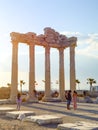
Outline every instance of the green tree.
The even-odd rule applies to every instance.
[[[34,82],[36,87],[37,84],[38,85],[37,81]]]
[[[90,86],[90,91],[91,91],[93,86],[91,85],[95,84],[96,84],[96,80],[92,78],[88,78],[87,80],[87,84],[89,84]]]
[[[20,80],[20,92],[22,95],[22,87],[25,83],[24,80]]]
[[[77,78],[76,80],[76,84],[78,84],[78,89],[80,90],[79,86],[80,82]]]

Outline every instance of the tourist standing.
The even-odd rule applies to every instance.
[[[70,110],[70,105],[72,100],[71,91],[72,90],[69,90],[66,96],[67,102],[67,109]]]
[[[19,93],[18,92],[16,101],[17,103],[17,110],[20,110],[22,100],[21,99],[21,94]]]
[[[75,111],[77,108],[77,92],[75,90],[73,93],[73,107]]]

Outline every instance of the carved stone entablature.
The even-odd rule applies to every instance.
[[[44,43],[45,41],[45,36],[43,34],[39,34],[41,35],[38,35],[36,40],[38,40],[35,42]]]
[[[49,28],[46,28],[44,29],[45,41],[50,44],[67,44],[67,37],[64,35],[60,34],[53,29],[52,29],[48,27]]]
[[[68,38],[64,35],[60,34],[53,29],[52,29],[49,27],[45,28],[44,29],[44,34],[36,35],[35,33],[29,32],[25,34],[21,34],[19,33],[13,32],[10,34],[12,42],[17,41],[15,42],[20,42],[25,43],[29,45],[29,44],[33,44],[43,46],[47,46],[47,45],[54,48],[58,48],[62,47],[65,48],[70,46],[74,46],[72,45],[76,46],[77,37],[76,39],[76,37],[72,37]]]
[[[25,34],[15,33],[17,32],[12,32],[11,34],[10,32],[11,40],[13,43],[14,41],[17,42],[24,43],[28,44],[33,41],[36,36],[36,34],[34,33],[29,32]]]

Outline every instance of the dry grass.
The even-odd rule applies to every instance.
[[[10,96],[10,87],[1,87],[0,90],[0,99],[8,99]]]

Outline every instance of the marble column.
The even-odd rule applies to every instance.
[[[35,92],[34,94],[35,86],[35,45],[32,43],[30,43],[29,48],[29,101],[31,102],[35,102],[36,101]]]
[[[18,42],[16,41],[17,42],[13,41],[12,42],[12,68],[11,81],[11,91],[10,98],[11,102],[16,102],[16,98],[18,89],[17,90],[18,86]]]
[[[59,88],[60,86],[59,91],[59,98],[63,101],[65,101],[65,82],[64,69],[64,48],[60,48],[59,51]]]
[[[45,49],[45,95],[43,99],[44,101],[48,101],[51,97],[51,88],[50,90],[51,86],[50,88],[51,84],[50,71],[50,47],[46,46]]]
[[[76,82],[75,69],[75,45],[71,46],[70,47],[70,88],[72,91],[76,90]]]

